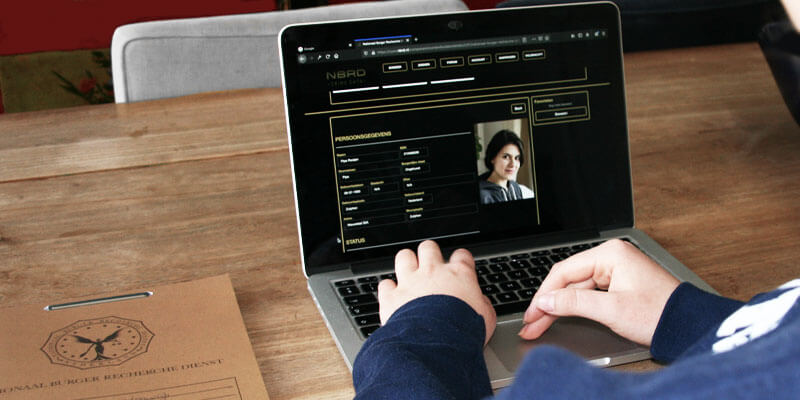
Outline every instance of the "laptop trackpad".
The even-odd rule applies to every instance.
[[[540,339],[529,341],[523,340],[517,335],[522,326],[519,320],[505,322],[498,325],[489,345],[508,371],[515,371],[529,350],[539,345],[548,344],[565,348],[581,356],[599,366],[608,366],[633,361],[630,356],[638,353],[637,360],[648,358],[647,349],[619,336],[606,327],[596,322],[581,318],[559,318]]]

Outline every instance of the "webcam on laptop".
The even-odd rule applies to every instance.
[[[449,29],[456,31],[460,30],[463,26],[463,22],[459,20],[450,20],[447,25]]]

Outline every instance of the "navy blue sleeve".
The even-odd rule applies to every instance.
[[[619,399],[757,398],[796,399],[800,389],[800,342],[796,337],[800,329],[800,279],[768,294],[756,297],[742,309],[741,303],[709,294],[687,284],[679,286],[669,300],[657,332],[656,350],[668,357],[683,353],[674,363],[660,370],[641,374],[632,374],[592,367],[581,358],[562,349],[544,345],[536,347],[527,354],[512,384],[497,394],[497,400],[542,398]],[[461,300],[445,296],[428,296],[409,303],[396,312],[387,324],[375,332],[364,345],[354,364],[353,376],[357,399],[480,399],[492,395],[483,354],[484,330],[483,319]],[[716,329],[735,320],[736,330]],[[680,344],[671,346],[670,338]]]
[[[682,353],[676,361],[667,367],[651,372],[634,374],[592,367],[581,358],[562,349],[549,346],[540,346],[530,351],[517,372],[515,382],[497,395],[497,400],[518,400],[535,398],[576,399],[641,399],[658,400],[724,398],[757,399],[797,399],[800,392],[800,344],[796,337],[800,327],[800,279],[767,294],[756,296],[747,305],[707,293],[687,284],[679,286],[669,301],[657,332],[660,336],[656,350],[663,350],[666,356]],[[721,330],[720,325],[729,325],[733,319],[737,329]],[[677,341],[673,347],[669,342],[672,337]],[[726,346],[719,346],[723,340],[728,342]]]
[[[491,388],[483,354],[485,327],[483,318],[464,302],[454,297],[435,295],[421,298],[408,303],[396,311],[385,325],[374,332],[364,344],[353,365],[353,380],[357,399],[477,399],[491,395]]]
[[[675,289],[670,297],[661,316],[651,343],[650,352],[656,360],[669,363],[675,360],[702,337],[718,325],[727,317],[743,305],[744,303],[719,296],[704,291],[685,281]]]

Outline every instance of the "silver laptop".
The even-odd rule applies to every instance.
[[[649,358],[648,350],[617,336],[604,327],[583,319],[561,319],[540,339],[526,342],[518,337],[522,315],[549,268],[558,261],[614,237],[630,241],[679,278],[709,291],[713,290],[634,225],[619,16],[612,2],[572,5],[505,9],[288,26],[280,35],[283,81],[302,262],[310,291],[349,368],[367,337],[379,328],[376,288],[380,279],[393,279],[393,257],[400,248],[414,248],[422,240],[435,239],[446,253],[463,246],[474,254],[482,290],[492,301],[498,314],[497,330],[484,353],[494,389],[508,385],[527,350],[544,343],[562,346],[603,367]]]

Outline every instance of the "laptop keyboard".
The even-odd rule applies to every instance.
[[[490,299],[498,316],[525,311],[534,295],[553,264],[579,252],[598,245],[603,242],[593,242],[564,247],[559,247],[503,256],[475,259],[479,285],[483,293]],[[380,326],[378,311],[377,290],[378,283],[385,278],[397,281],[394,272],[356,277],[332,282],[339,296],[349,313],[352,321],[365,339]]]

